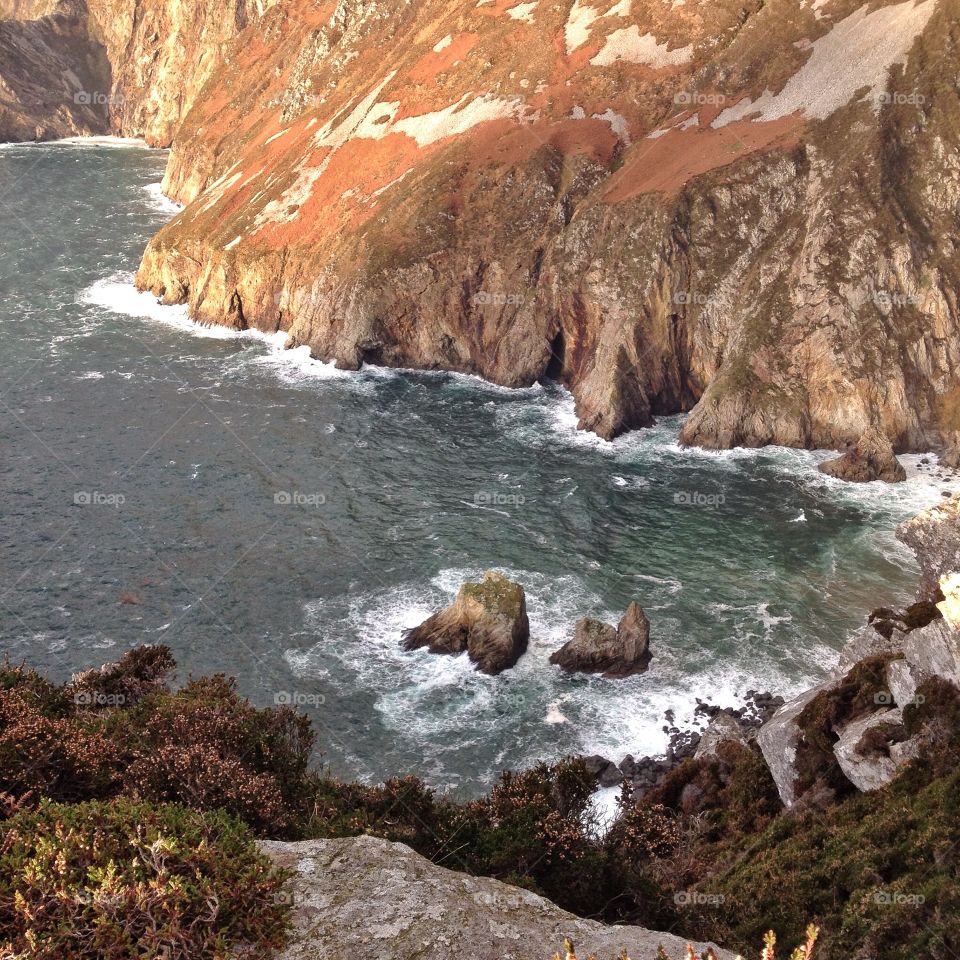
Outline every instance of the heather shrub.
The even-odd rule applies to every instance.
[[[780,817],[757,837],[746,838],[700,887],[714,895],[709,908],[690,915],[687,928],[744,950],[761,935],[770,918],[775,916],[783,933],[793,939],[801,938],[806,922],[812,917],[822,929],[825,956],[875,956],[890,960],[911,960],[920,956],[934,960],[951,960],[953,946],[960,937],[960,771],[955,768],[943,776],[925,777],[923,767],[910,768],[887,789],[867,794],[855,794],[822,811]]]
[[[130,716],[129,739],[132,760],[124,778],[124,792],[156,802],[178,802],[196,809],[224,809],[240,817],[260,833],[281,836],[293,835],[307,808],[311,786],[307,768],[314,738],[307,718],[286,707],[258,710],[236,693],[235,682],[221,675],[192,681],[175,695],[155,694],[146,698]]]
[[[133,957],[173,960],[225,960],[235,948],[243,945],[263,951],[282,945],[290,908],[280,890],[285,879],[257,849],[250,833],[239,821],[223,813],[199,813],[172,806],[161,807],[120,801],[71,805],[44,803],[35,811],[21,813],[0,824],[0,955],[35,960],[128,960]]]
[[[5,807],[15,809],[44,798],[68,803],[123,796],[161,803],[179,803],[201,810],[223,809],[236,815],[264,836],[291,837],[300,831],[310,809],[315,777],[307,771],[314,738],[308,719],[285,707],[259,710],[237,694],[234,682],[222,676],[189,681],[180,691],[172,692],[165,681],[174,664],[166,647],[142,647],[128,653],[117,663],[79,675],[60,688],[26,669],[6,666],[0,672],[0,795],[6,795]]]

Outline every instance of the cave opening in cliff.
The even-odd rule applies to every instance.
[[[564,371],[566,350],[565,336],[562,326],[551,342],[550,357],[545,374],[545,379],[552,380],[560,380]]]

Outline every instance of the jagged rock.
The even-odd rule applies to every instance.
[[[727,741],[734,741],[745,745],[748,741],[747,731],[737,718],[725,714],[721,714],[714,718],[701,735],[699,744],[694,754],[694,759],[701,759],[715,755],[720,744]]]
[[[844,774],[859,791],[866,792],[879,789],[890,783],[896,775],[899,767],[898,761],[895,757],[876,750],[864,750],[862,742],[865,735],[873,731],[880,731],[884,727],[891,727],[891,741],[900,748],[896,754],[902,760],[913,754],[918,742],[904,748],[903,741],[895,738],[894,731],[902,728],[902,709],[895,708],[866,714],[849,723],[838,731],[838,739],[834,746],[834,753]],[[889,741],[886,748],[891,749]]]
[[[601,673],[607,678],[621,678],[646,671],[650,663],[649,640],[650,624],[640,604],[634,601],[630,603],[617,628],[592,618],[583,618],[576,623],[574,638],[550,656],[550,662],[569,672]]]
[[[902,709],[915,701],[918,684],[918,678],[914,667],[905,659],[891,661],[886,668],[886,674],[890,695],[896,706]]]
[[[481,583],[464,583],[454,603],[405,634],[403,645],[406,650],[415,650],[425,647],[437,654],[459,654],[465,652],[481,672],[494,675],[512,667],[526,650],[529,638],[529,624],[523,587],[510,581],[497,571],[487,571]]]
[[[960,495],[955,497],[921,513],[898,526],[895,536],[915,553],[920,566],[921,576],[919,599],[936,602],[941,600],[940,580],[951,573],[960,571]]]
[[[757,742],[775,782],[782,801],[786,807],[791,807],[796,801],[795,787],[797,775],[795,767],[797,747],[802,733],[796,721],[807,705],[822,692],[836,688],[836,681],[826,681],[802,693],[779,709],[769,721],[761,727],[757,735]]]
[[[574,917],[538,895],[489,878],[476,878],[438,866],[401,844],[364,836],[351,839],[306,841],[301,843],[261,842],[261,847],[277,864],[294,872],[287,890],[293,905],[293,929],[290,945],[275,954],[274,960],[381,960],[438,960],[495,958],[499,960],[530,960],[550,956],[569,936],[583,956],[614,957],[623,949],[639,960],[656,956],[659,944],[673,957],[686,956],[686,939],[633,926],[608,926]],[[716,948],[720,960],[732,960],[733,954]],[[697,952],[708,949],[706,944],[696,944]]]
[[[583,758],[588,771],[597,777],[598,785],[602,788],[607,788],[619,785],[624,779],[623,773],[613,761],[599,755],[592,755]]]
[[[877,430],[872,428],[864,432],[854,448],[835,459],[824,462],[819,465],[819,471],[833,477],[851,482],[870,482],[878,480],[890,483],[905,481],[906,472],[896,457],[889,439]]]
[[[903,648],[905,656],[920,678],[938,676],[960,687],[960,632],[943,617],[932,622],[928,626],[912,631],[905,637]]]
[[[909,142],[885,135],[891,110],[878,108],[879,96],[938,90],[954,72],[953,40],[938,3],[878,3],[859,13],[844,4],[829,16],[805,3],[786,16],[780,4],[673,4],[641,0],[582,22],[591,4],[542,3],[528,16],[506,18],[488,4],[338,2],[323,19],[312,0],[279,0],[231,49],[176,136],[164,188],[192,207],[151,240],[136,281],[165,302],[185,302],[196,320],[235,326],[239,303],[249,328],[284,333],[319,359],[469,372],[511,387],[555,378],[572,390],[581,426],[608,437],[651,423],[656,413],[688,413],[682,442],[712,447],[768,444],[837,449],[875,423],[905,451],[941,445],[942,400],[954,384],[960,336],[956,299],[960,268],[949,250],[960,191],[957,156],[960,103],[947,96],[929,116],[919,109]],[[925,184],[906,220],[883,179],[895,164],[904,182]],[[716,77],[726,109],[709,119],[690,101],[706,77]]]

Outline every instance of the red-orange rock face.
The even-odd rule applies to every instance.
[[[288,332],[291,342],[350,368],[365,362],[471,372],[512,387],[554,376],[573,390],[583,426],[607,437],[648,423],[657,413],[692,411],[682,439],[707,446],[756,445],[841,446],[876,428],[899,450],[926,448],[956,434],[960,260],[954,239],[960,214],[960,107],[955,70],[960,0],[792,0],[530,0],[367,2],[359,0],[279,0],[223,48],[219,64],[210,51],[227,14],[203,6],[197,10],[199,43],[186,58],[168,41],[176,10],[155,0],[139,0],[160,42],[137,33],[136,49],[164,50],[171,66],[137,66],[127,86],[163,91],[162,124],[145,111],[121,122],[175,140],[165,188],[189,206],[149,244],[137,281],[168,301],[187,301],[200,321]],[[192,107],[180,123],[169,77],[178,78]]]

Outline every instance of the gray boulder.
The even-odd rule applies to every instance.
[[[960,632],[945,618],[939,618],[922,628],[912,631],[904,637],[903,646],[905,656],[920,678],[938,676],[960,687]]]
[[[712,720],[703,733],[693,757],[698,760],[716,755],[718,748],[722,742],[733,741],[745,745],[749,742],[746,729],[736,718],[725,714],[720,714]]]
[[[403,643],[405,650],[415,650],[426,647],[433,653],[454,655],[466,652],[479,671],[494,675],[514,666],[527,648],[529,637],[529,624],[523,587],[494,571],[487,571],[481,583],[466,583],[462,585],[453,604],[432,616],[422,624],[406,633]]]
[[[804,692],[780,708],[768,722],[761,727],[757,735],[757,742],[775,782],[783,804],[789,809],[797,799],[795,792],[797,747],[801,737],[801,731],[797,723],[798,718],[808,704],[822,692],[835,688],[837,681],[827,681]]]
[[[917,557],[921,570],[920,600],[938,600],[940,596],[940,578],[960,570],[960,496],[956,496],[899,525],[896,532],[897,538],[911,549]]]
[[[633,926],[610,926],[574,917],[540,896],[493,879],[477,878],[440,867],[401,844],[365,836],[350,839],[305,841],[300,843],[262,842],[260,846],[278,865],[294,871],[287,890],[294,906],[292,942],[274,960],[449,960],[460,957],[472,960],[533,960],[550,957],[568,936],[584,956],[615,957],[624,949],[639,960],[656,956],[659,944],[673,957],[686,956],[686,939]],[[720,960],[732,960],[733,954],[714,947]],[[695,944],[698,954],[712,944]]]
[[[592,618],[584,618],[577,622],[574,637],[550,657],[550,662],[569,672],[601,673],[607,678],[620,678],[647,671],[650,661],[649,642],[650,626],[649,621],[639,603],[631,602],[617,628]]]
[[[903,744],[894,744],[901,749],[890,755],[884,752],[862,751],[861,739],[869,732],[885,726],[891,728],[891,734],[902,725],[902,709],[896,708],[870,713],[856,719],[839,730],[839,738],[834,747],[834,753],[844,774],[859,791],[866,792],[877,790],[889,784],[897,774],[900,764],[897,757],[901,757],[901,763],[911,753],[914,745],[905,749]]]

